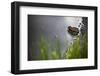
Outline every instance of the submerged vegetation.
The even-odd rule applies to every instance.
[[[87,58],[88,56],[88,39],[87,34],[84,34],[82,38],[81,45],[82,43],[81,50],[81,58]]]
[[[59,39],[56,38],[56,39],[53,46],[55,47],[52,48],[53,50],[54,51],[50,50],[52,51],[51,54],[51,59],[61,59],[61,53],[60,49],[61,51],[60,47],[60,43]],[[51,47],[52,47],[52,46],[51,45]]]
[[[87,36],[85,33],[84,36],[83,35],[80,40],[80,37],[77,37],[77,38],[73,43],[67,50],[65,54],[65,58],[68,59],[73,59],[86,58],[88,57],[88,49]]]
[[[80,38],[78,36],[77,39],[73,42],[74,43],[70,45],[70,46],[65,53],[65,58],[68,59],[76,59],[77,57],[77,59],[80,58],[81,58],[81,54],[80,43]]]
[[[66,49],[62,57],[61,54],[60,42],[58,38],[55,40],[56,41],[52,43],[54,44],[51,44],[47,41],[49,40],[44,39],[46,38],[42,36],[40,40],[39,47],[39,56],[37,60],[51,60],[55,59],[53,60],[58,59],[74,59],[87,58],[88,56],[88,50],[87,35],[85,34],[81,37],[78,36],[76,39],[77,40],[74,40],[72,44]],[[52,52],[49,52],[50,51]]]
[[[40,58],[39,56],[40,60],[48,60],[48,44],[46,40],[42,37],[41,36],[40,45],[39,43],[40,51]]]
[[[58,39],[56,39],[56,42],[55,40],[54,45],[52,45],[48,44],[47,40],[42,36],[40,40],[39,47],[40,51],[40,55],[39,59],[42,60],[55,59],[60,59],[61,58],[60,47],[60,43]],[[48,51],[48,50],[52,51],[50,54]]]

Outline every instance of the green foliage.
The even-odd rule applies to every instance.
[[[60,47],[60,43],[59,39],[56,39],[54,43],[50,45],[48,41],[47,43],[47,41],[42,35],[40,41],[39,45],[40,51],[39,49],[40,53],[40,56],[38,60],[43,60],[56,59],[60,59],[61,58]],[[48,51],[49,49],[51,52],[50,54]],[[50,48],[50,46],[51,46],[51,47]],[[53,52],[53,50],[54,50],[54,51]],[[49,58],[49,56],[50,56],[50,57]]]
[[[88,43],[87,34],[84,34],[82,38],[81,44],[82,42],[81,51],[81,58],[87,58],[88,56]]]
[[[65,58],[68,59],[77,59],[81,57],[80,46],[80,39],[78,37],[73,43],[67,50],[65,54]]]
[[[48,45],[47,40],[45,40],[43,36],[42,36],[40,40],[40,60],[47,60],[48,58]]]
[[[76,37],[78,38],[74,41],[72,45],[70,45],[70,46],[65,53],[64,56],[65,59],[73,59],[86,58],[88,57],[88,49],[87,36],[85,33],[81,38],[81,39],[80,41],[80,37]]]
[[[60,56],[58,51],[53,51],[51,54],[52,59],[60,59]]]
[[[60,49],[61,51],[60,47],[60,43],[59,39],[56,38],[56,41],[54,43],[54,48],[52,48],[56,51],[52,51],[51,54],[51,59],[61,59],[61,56]]]
[[[72,43],[74,44],[72,44],[68,47],[63,55],[63,58],[61,55],[61,48],[59,47],[61,47],[59,39],[57,37],[56,39],[54,42],[53,41],[51,45],[46,38],[45,40],[45,37],[41,36],[41,38],[39,44],[39,58],[38,56],[37,60],[43,60],[58,59],[72,59],[87,58],[88,56],[88,43],[86,42],[88,42],[87,38],[87,34],[85,34],[81,37],[77,37],[75,41]],[[51,52],[49,52],[50,49]]]

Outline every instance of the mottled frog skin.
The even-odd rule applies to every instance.
[[[75,27],[68,26],[68,31],[71,35],[75,36],[78,35],[79,31],[79,29]]]

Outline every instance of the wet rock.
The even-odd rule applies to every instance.
[[[71,35],[75,36],[78,35],[79,31],[79,29],[75,27],[68,26],[68,31]]]

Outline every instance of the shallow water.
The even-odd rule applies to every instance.
[[[67,30],[69,29],[67,27],[69,26],[76,27],[80,29],[81,28],[77,26],[82,22],[82,17],[71,17],[55,16],[50,16],[34,15],[29,15],[28,18],[28,27],[29,25],[28,30],[28,54],[29,58],[27,59],[31,60],[34,56],[34,60],[39,54],[39,42],[42,35],[48,42],[48,44],[53,45],[56,39],[59,39],[60,43],[60,50],[62,56],[63,54],[69,46],[73,41],[75,37],[75,36],[70,35]],[[49,50],[48,48],[48,53],[51,53],[52,51],[53,50]],[[35,50],[34,52],[31,50]]]

